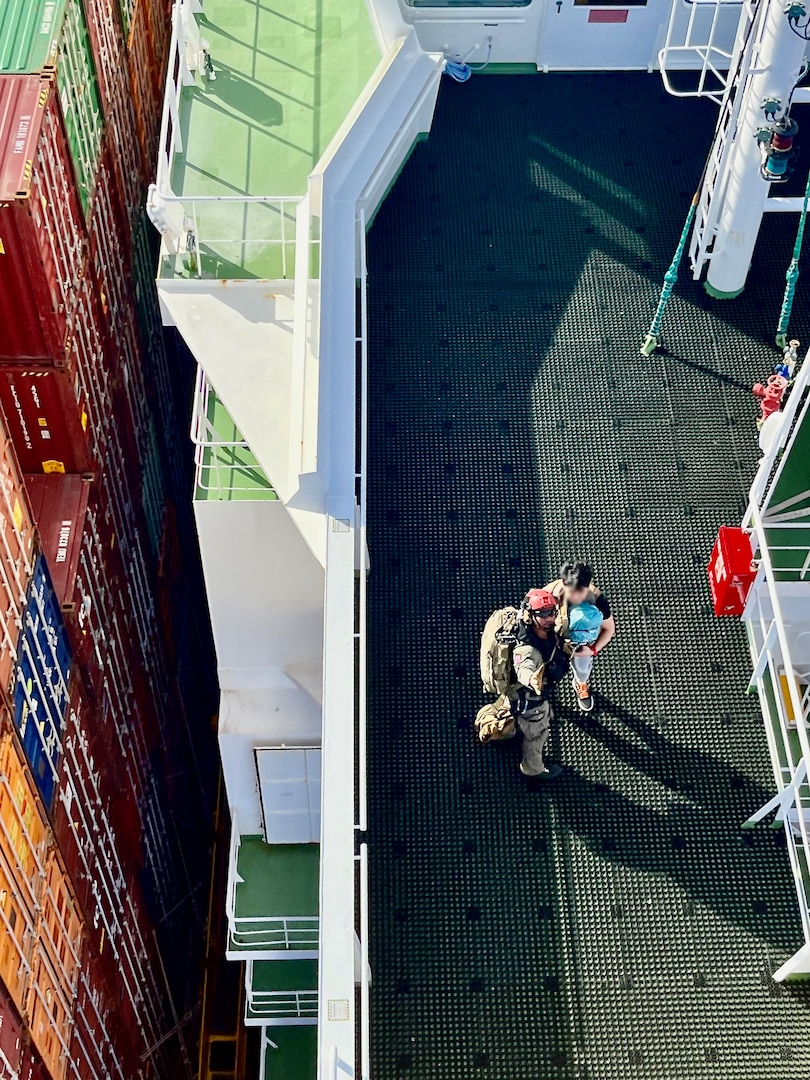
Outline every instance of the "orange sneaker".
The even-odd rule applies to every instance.
[[[572,672],[572,679],[578,707],[582,712],[589,712],[593,710],[594,705],[594,701],[588,684],[580,682],[576,677],[575,673]]]

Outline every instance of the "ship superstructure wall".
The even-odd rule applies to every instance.
[[[0,7],[0,924],[0,1079],[182,1077],[196,1072],[200,990],[217,767],[212,721],[217,699],[212,645],[191,505],[193,466],[186,439],[194,371],[162,326],[155,285],[157,237],[144,215],[144,195],[156,159],[159,111],[171,26],[170,0],[5,0]]]

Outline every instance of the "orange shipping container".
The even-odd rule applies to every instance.
[[[0,930],[0,974],[19,1010],[24,1011],[29,980],[30,960],[45,877],[45,854],[49,832],[28,768],[12,732],[6,729],[0,738],[0,923],[5,933]],[[10,728],[10,720],[3,708],[3,728]]]
[[[23,485],[22,475],[13,446],[9,438],[5,418],[0,415],[0,700],[9,688],[22,622],[22,614],[27,589],[33,567],[34,532],[32,515]]]
[[[45,865],[45,884],[31,963],[31,978],[28,993],[27,1015],[32,1038],[54,1080],[64,1080],[69,1054],[70,1033],[83,944],[83,928],[74,893],[55,849],[51,849]]]

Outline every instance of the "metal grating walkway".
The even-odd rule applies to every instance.
[[[810,989],[774,985],[769,975],[801,942],[796,902],[780,832],[742,833],[739,823],[772,793],[773,783],[756,702],[744,695],[749,669],[742,628],[711,615],[704,567],[719,523],[739,521],[757,456],[751,383],[771,371],[774,331],[795,222],[769,220],[746,294],[720,307],[684,274],[665,326],[667,353],[644,364],[637,354],[711,137],[714,109],[666,98],[655,75],[599,76],[482,76],[461,87],[444,80],[433,133],[416,150],[370,231],[370,854],[372,937],[372,1073],[377,1080],[565,1080],[662,1080],[799,1080],[810,1074]],[[598,709],[583,719],[562,692],[554,745],[566,775],[552,787],[532,791],[517,773],[518,746],[476,746],[470,722],[482,699],[477,674],[478,636],[487,612],[547,579],[569,552],[592,560],[616,610],[620,636],[598,664]]]

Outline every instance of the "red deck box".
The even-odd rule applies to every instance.
[[[727,615],[740,616],[743,612],[748,592],[756,576],[756,569],[749,537],[741,528],[721,526],[707,567],[714,611],[717,616]]]

